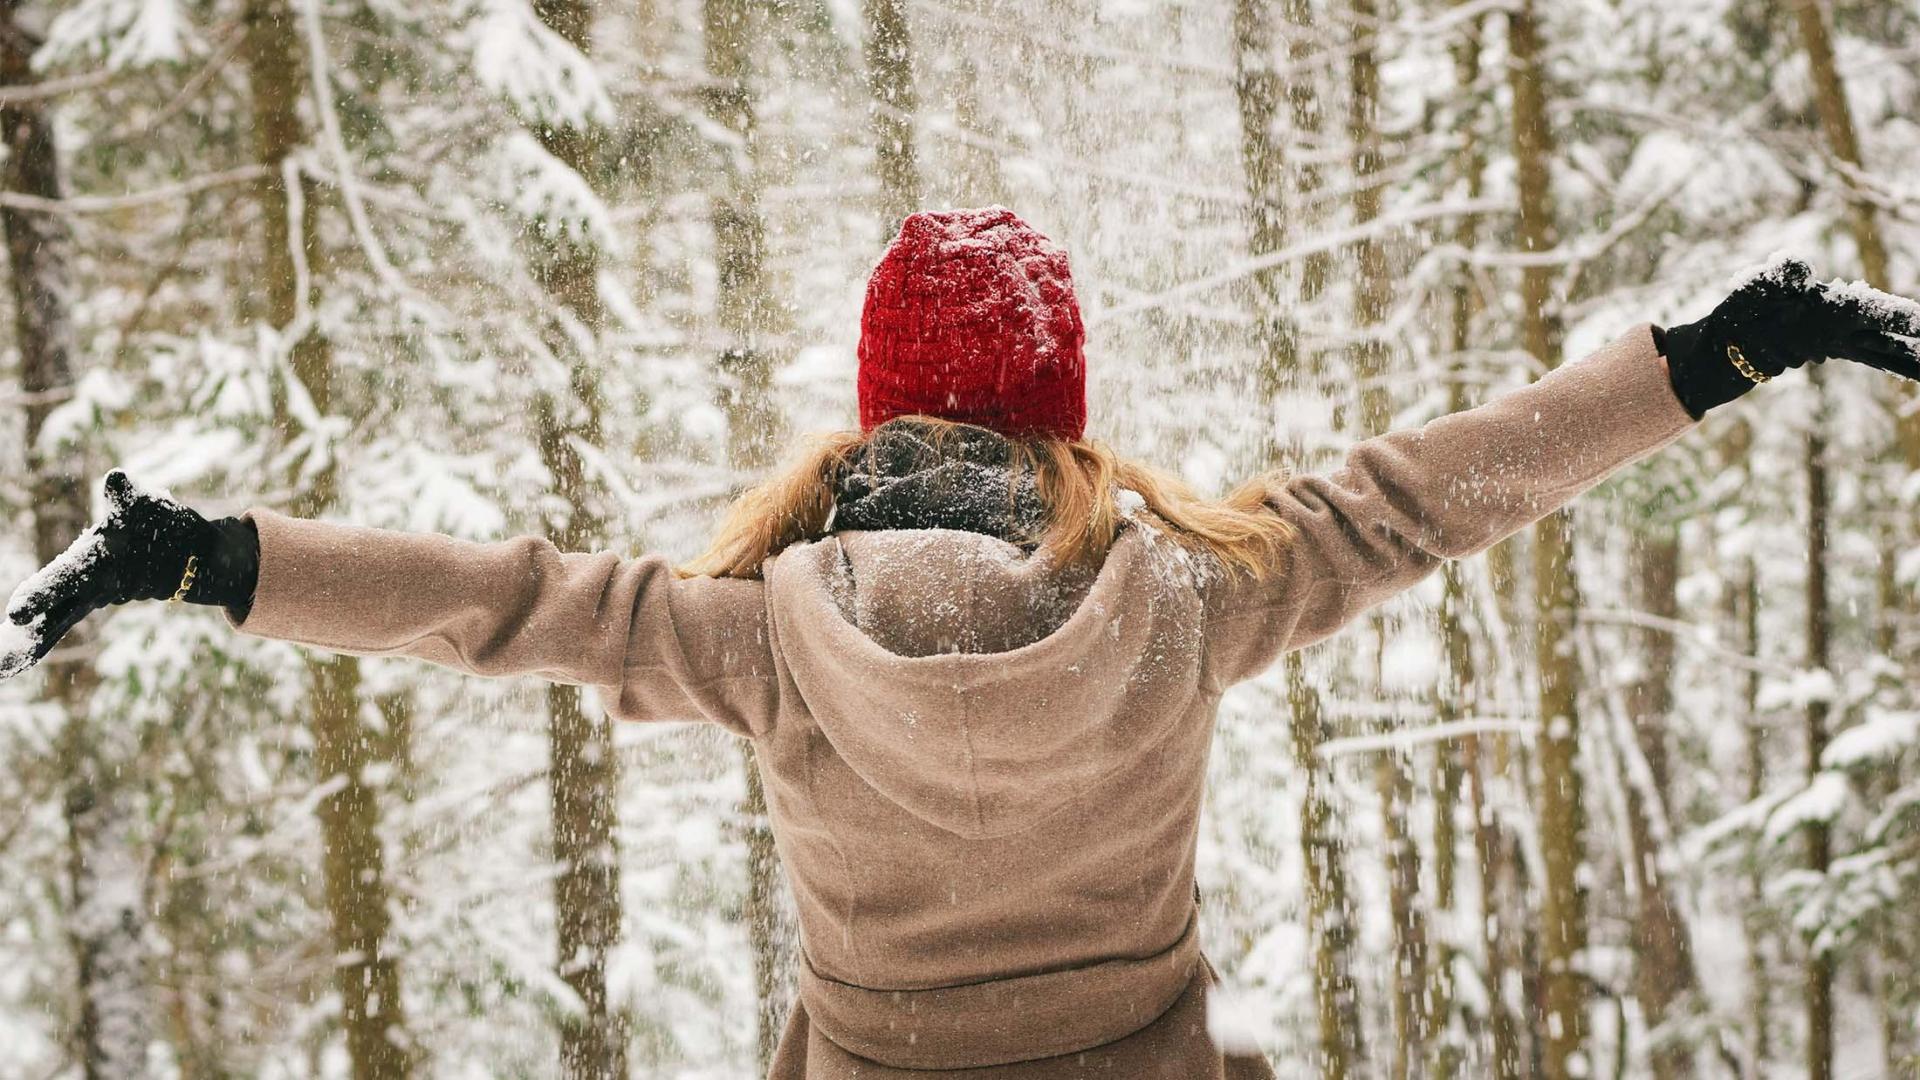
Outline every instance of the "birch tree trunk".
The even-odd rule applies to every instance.
[[[1563,510],[1543,518],[1534,531],[1535,654],[1539,682],[1540,842],[1544,863],[1541,901],[1543,1071],[1548,1080],[1566,1080],[1587,1074],[1591,1061],[1587,1044],[1589,987],[1584,966],[1587,941],[1586,896],[1578,875],[1585,858],[1585,809],[1579,755],[1581,729],[1578,697],[1580,673],[1573,637],[1579,600],[1574,570],[1570,514]],[[1554,147],[1547,110],[1540,27],[1534,0],[1523,0],[1507,12],[1518,207],[1517,239],[1522,252],[1549,253],[1558,243],[1549,173]],[[1528,265],[1521,274],[1521,341],[1541,370],[1557,365],[1563,348],[1562,329],[1552,300],[1553,266]]]
[[[608,955],[620,937],[622,917],[616,825],[617,768],[610,721],[603,712],[587,710],[579,687],[553,684],[545,689],[549,720],[551,828],[554,863],[558,975],[579,998],[580,1012],[560,1022],[560,1064],[568,1080],[607,1080],[627,1076],[627,1017],[610,1002],[606,974]],[[539,453],[562,508],[545,522],[548,539],[565,552],[587,550],[606,541],[599,485],[588,476],[578,446],[600,444],[602,415],[598,370],[580,343],[598,336],[605,318],[598,290],[599,253],[592,239],[550,230],[529,235],[534,276],[575,327],[551,326],[547,344],[570,368],[567,393],[543,393],[533,405]],[[559,121],[529,126],[543,147],[590,186],[597,186],[600,132]],[[535,0],[534,12],[547,27],[585,55],[591,55],[592,5],[586,0]]]
[[[46,693],[65,717],[59,743],[67,862],[66,933],[74,954],[78,1016],[73,1031],[74,1054],[86,1080],[130,1080],[147,1075],[147,1053],[159,1026],[145,943],[148,887],[126,762],[132,740],[112,724],[96,725],[90,702],[99,680],[85,654],[92,635],[83,626],[63,639],[60,651],[81,653],[72,659],[50,659],[45,666]],[[68,262],[71,241],[64,219],[55,213],[0,207],[7,251],[20,389],[24,396],[24,474],[31,497],[34,556],[43,565],[58,556],[89,523],[88,488],[78,447],[42,448],[40,438],[49,415],[75,384]],[[6,149],[4,184],[6,191],[57,202],[65,194],[53,127],[44,102],[27,100],[0,106]],[[30,62],[36,39],[19,21],[16,1],[0,0],[0,87],[29,87],[36,81]]]
[[[905,0],[862,0],[868,82],[872,98],[871,125],[881,186],[881,207],[889,240],[902,220],[920,206],[923,182],[914,143],[918,101],[914,78],[914,52]]]
[[[764,26],[747,0],[705,0],[703,5],[705,56],[710,82],[705,105],[710,118],[733,136],[726,167],[712,196],[712,218],[719,282],[717,313],[725,343],[717,360],[721,378],[721,405],[728,418],[728,463],[743,479],[771,466],[779,438],[780,416],[770,388],[776,360],[773,336],[783,326],[767,280],[760,174],[757,167],[756,104],[751,82],[751,58],[763,42]],[[797,956],[786,929],[789,923],[763,783],[751,743],[740,744],[748,791],[741,809],[747,854],[748,888],[745,915],[753,958],[758,1008],[756,1046],[759,1073],[768,1071],[792,997]]]
[[[367,773],[378,762],[381,737],[361,722],[360,668],[356,658],[308,654],[306,660],[316,779],[332,789],[319,803],[326,901],[350,1064],[355,1080],[390,1080],[411,1074],[413,1055],[404,1012],[399,964],[388,938],[390,889],[382,840],[379,792]],[[244,55],[252,98],[255,159],[269,171],[256,185],[263,225],[263,278],[268,322],[289,341],[290,369],[319,416],[335,411],[332,351],[324,336],[304,321],[311,301],[311,280],[321,259],[310,187],[303,179],[289,179],[289,159],[305,137],[297,109],[305,69],[293,12],[283,0],[248,0]],[[298,516],[317,516],[333,504],[338,479],[330,466],[298,488],[289,508]],[[276,429],[283,431],[293,422],[283,391],[276,396]]]
[[[1342,845],[1330,796],[1327,765],[1318,752],[1328,733],[1319,692],[1308,680],[1297,652],[1283,659],[1294,758],[1304,782],[1299,833],[1306,873],[1307,928],[1314,947],[1313,967],[1322,1075],[1331,1079],[1360,1075],[1361,1020],[1353,972],[1354,928]],[[1283,249],[1287,240],[1286,165],[1276,125],[1281,86],[1273,71],[1274,48],[1272,11],[1267,0],[1236,0],[1233,22],[1236,94],[1241,118],[1241,153],[1249,199],[1249,252],[1256,257]],[[1263,353],[1258,374],[1262,402],[1269,402],[1292,381],[1315,378],[1312,362],[1298,353],[1279,268],[1254,275],[1253,300]],[[1281,464],[1276,444],[1269,438],[1263,469]]]

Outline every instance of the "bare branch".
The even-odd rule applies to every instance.
[[[115,196],[91,195],[75,195],[60,199],[49,199],[8,191],[0,192],[0,207],[30,212],[78,215],[108,213],[166,202],[215,188],[257,181],[268,174],[263,166],[250,165],[204,175],[142,191]]]
[[[95,89],[110,84],[125,73],[118,71],[98,71],[64,78],[38,81],[28,85],[0,86],[0,106],[10,106],[39,102],[72,93]]]
[[[1425,205],[1395,214],[1382,216],[1367,224],[1320,234],[1262,256],[1247,259],[1232,267],[1182,284],[1152,296],[1094,313],[1084,320],[1091,326],[1117,318],[1163,307],[1173,302],[1229,285],[1267,269],[1298,261],[1310,255],[1333,251],[1368,238],[1385,236],[1421,221],[1510,209],[1510,204],[1503,200],[1479,199]]]

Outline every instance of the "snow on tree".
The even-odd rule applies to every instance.
[[[0,581],[19,582],[80,531],[89,479],[114,464],[220,514],[257,504],[478,539],[536,533],[618,550],[696,553],[725,502],[801,433],[849,426],[860,288],[895,218],[918,205],[1007,202],[1069,250],[1088,322],[1093,433],[1216,492],[1263,467],[1321,468],[1364,430],[1415,423],[1523,383],[1636,323],[1696,319],[1740,272],[1786,250],[1844,282],[1918,292],[1916,12],[1857,0],[1580,5],[1304,0],[1078,5],[1052,0],[794,5],[662,0],[627,6],[500,0],[20,0],[0,76],[8,128],[9,348],[0,354],[1,499]],[[1782,378],[1527,538],[1465,563],[1225,701],[1200,852],[1203,933],[1230,992],[1212,1027],[1292,1075],[1715,1075],[1898,1075],[1920,1058],[1919,714],[1920,452],[1912,398],[1833,364]],[[600,728],[590,692],[570,714],[537,683],[476,683],[385,659],[346,666],[230,634],[214,617],[147,606],[101,618],[51,665],[0,687],[0,877],[30,885],[0,891],[0,1072],[24,1075],[551,1075],[748,1076],[787,1003],[769,959],[793,951],[739,749],[691,727]],[[568,730],[586,768],[559,799],[549,752]],[[35,360],[61,337],[65,372]],[[566,806],[591,830],[555,832]]]

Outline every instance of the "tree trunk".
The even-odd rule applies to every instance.
[[[1524,968],[1523,947],[1517,936],[1517,920],[1524,908],[1519,899],[1523,894],[1512,844],[1500,827],[1489,792],[1489,776],[1504,773],[1499,761],[1486,760],[1497,740],[1473,735],[1463,745],[1470,809],[1475,822],[1474,844],[1481,875],[1481,930],[1489,997],[1489,1023],[1493,1056],[1491,1074],[1499,1080],[1515,1080],[1530,1075],[1532,1055],[1523,1044],[1520,1004],[1508,1000],[1509,989]]]
[[[1465,1027],[1455,1020],[1457,989],[1454,969],[1461,951],[1453,929],[1457,924],[1459,838],[1456,817],[1464,794],[1464,759],[1461,745],[1449,739],[1436,747],[1432,785],[1434,805],[1434,876],[1431,991],[1427,1006],[1431,1027],[1425,1074],[1436,1080],[1449,1080],[1460,1073],[1466,1048],[1459,1036]],[[1443,590],[1439,617],[1446,676],[1434,699],[1435,721],[1442,725],[1457,723],[1470,714],[1475,690],[1470,637],[1464,614],[1466,598],[1456,565],[1443,567]]]
[[[1420,893],[1421,859],[1418,845],[1405,823],[1415,795],[1410,759],[1387,750],[1375,758],[1375,785],[1381,808],[1385,865],[1393,940],[1390,999],[1393,1034],[1387,1071],[1392,1080],[1405,1080],[1422,1066],[1431,1029],[1434,996],[1428,961],[1428,925]],[[1379,16],[1373,0],[1347,0],[1348,49],[1347,128],[1353,188],[1350,196],[1355,227],[1364,227],[1379,217],[1383,198],[1378,179],[1381,158],[1377,117],[1380,89],[1377,63],[1373,48]],[[1350,351],[1352,377],[1359,387],[1359,416],[1349,427],[1361,439],[1385,433],[1390,421],[1390,399],[1384,384],[1389,351],[1380,331],[1390,308],[1393,288],[1385,249],[1378,240],[1367,237],[1354,245],[1353,321],[1358,340]],[[1371,617],[1374,642],[1383,644],[1388,632],[1382,616]]]
[[[1744,1080],[1756,1080],[1765,1075],[1772,1044],[1771,1022],[1773,973],[1769,969],[1765,940],[1769,932],[1768,868],[1761,852],[1749,851],[1741,868],[1742,904],[1740,914],[1744,982],[1743,1056],[1737,1067]],[[1743,732],[1743,801],[1753,805],[1766,796],[1769,777],[1768,730],[1758,707],[1761,677],[1757,667],[1735,673],[1734,703]],[[1742,556],[1730,574],[1723,611],[1739,654],[1756,663],[1760,660],[1760,591],[1756,560],[1750,552]],[[1723,428],[1716,457],[1718,467],[1725,472],[1738,472],[1750,484],[1752,472],[1753,429],[1750,421],[1742,419]]]
[[[1656,1029],[1649,1059],[1656,1080],[1677,1080],[1694,1074],[1692,1048],[1673,1031],[1657,1031],[1677,1017],[1699,987],[1691,952],[1691,935],[1664,869],[1671,863],[1666,847],[1668,838],[1657,824],[1667,820],[1669,770],[1666,735],[1673,708],[1672,669],[1675,660],[1674,637],[1668,628],[1639,631],[1643,674],[1629,689],[1629,709],[1638,752],[1647,765],[1646,785],[1629,773],[1626,793],[1630,863],[1626,871],[1636,886],[1637,898],[1633,936],[1636,963],[1635,992],[1649,1029]],[[1657,526],[1657,533],[1641,538],[1636,548],[1640,608],[1648,614],[1668,620],[1678,619],[1679,537],[1671,526]]]
[[[1499,900],[1491,886],[1503,877],[1494,866],[1503,851],[1475,775],[1481,750],[1480,736],[1470,736],[1461,744],[1443,743],[1436,757],[1435,858],[1435,911],[1452,917],[1457,900],[1456,876],[1459,844],[1454,817],[1464,795],[1472,811],[1472,840],[1481,873],[1481,924],[1486,957],[1487,1005],[1496,1076],[1508,1076],[1500,1062],[1518,1063],[1512,1015],[1506,1008],[1502,992],[1507,977],[1497,939],[1504,925],[1497,915]],[[1436,719],[1443,724],[1460,721],[1477,710],[1479,697],[1467,612],[1468,601],[1459,564],[1445,565],[1439,627],[1446,661],[1446,680],[1436,697]],[[1440,932],[1435,938],[1435,997],[1432,1008],[1442,1038],[1436,1043],[1428,1072],[1437,1080],[1451,1080],[1466,1065],[1468,1045],[1455,1034],[1464,1029],[1464,1016],[1457,1027],[1453,1017],[1456,995],[1455,966],[1463,944]],[[1447,346],[1454,359],[1449,383],[1448,412],[1460,412],[1470,405],[1457,360],[1471,347],[1473,322],[1481,307],[1469,273],[1459,268],[1448,290]],[[1465,197],[1477,200],[1483,187],[1484,155],[1476,128],[1477,110],[1465,113],[1457,132],[1464,142],[1454,161]],[[1474,16],[1451,46],[1457,93],[1472,95],[1479,76],[1482,17]],[[1474,250],[1478,241],[1478,218],[1463,214],[1454,225],[1453,240],[1464,251]]]
[[[147,880],[138,850],[137,815],[124,762],[129,752],[111,724],[96,727],[88,708],[99,679],[87,659],[50,659],[45,667],[46,693],[66,717],[60,743],[69,896],[66,933],[74,952],[78,1014],[73,1030],[74,1051],[85,1080],[129,1080],[147,1075],[147,1051],[159,1027],[145,947]],[[9,207],[0,209],[0,225],[6,240],[20,389],[24,396],[25,475],[31,500],[34,555],[43,564],[57,557],[89,523],[88,495],[78,446],[42,447],[39,440],[48,416],[75,384],[68,266],[70,240],[63,217]],[[5,190],[55,202],[65,196],[53,126],[42,101],[23,101],[0,107],[6,147]],[[29,61],[36,42],[18,21],[16,2],[0,2],[0,87],[28,87],[36,80]],[[63,639],[62,650],[82,649],[92,637],[83,626]]]
[[[413,1062],[400,989],[399,963],[389,950],[389,888],[380,831],[379,791],[367,779],[367,769],[378,760],[378,737],[360,721],[359,668],[356,658],[313,655],[306,659],[317,782],[333,787],[319,804],[325,892],[351,1070],[356,1080],[388,1080],[409,1075]],[[269,323],[281,333],[296,335],[290,347],[291,368],[317,413],[326,416],[334,408],[332,354],[327,340],[300,322],[310,296],[301,295],[307,287],[319,253],[310,191],[303,180],[290,190],[283,167],[304,136],[297,106],[304,67],[293,15],[282,0],[248,0],[244,51],[254,113],[255,160],[269,170],[255,190],[263,218],[263,282]],[[331,466],[298,489],[290,509],[301,517],[325,511],[335,499],[336,478]],[[276,396],[276,430],[292,423],[283,392]],[[309,281],[303,283],[299,258],[307,260]]]
[[[710,83],[705,106],[713,121],[734,136],[729,162],[713,195],[712,219],[719,284],[717,315],[725,342],[718,359],[721,405],[728,418],[728,464],[743,478],[764,471],[772,462],[780,434],[780,416],[770,388],[776,357],[773,336],[783,325],[765,270],[765,232],[755,140],[756,105],[751,83],[751,58],[762,43],[762,27],[746,0],[704,0],[705,57]],[[783,896],[764,788],[751,743],[741,743],[748,792],[741,809],[747,855],[748,885],[745,915],[753,958],[758,1008],[756,1041],[759,1073],[767,1072],[792,999],[796,957],[784,927]]]
[[[581,1013],[563,1018],[560,1030],[562,1075],[576,1080],[601,1080],[626,1076],[626,1016],[612,1007],[606,984],[606,958],[619,939],[621,924],[615,796],[618,775],[609,722],[604,713],[588,712],[578,687],[550,685],[545,693],[549,712],[552,842],[559,871],[555,883],[558,974],[579,997]]]
[[[1877,288],[1892,288],[1887,251],[1872,204],[1858,189],[1853,173],[1865,168],[1848,96],[1836,60],[1829,27],[1821,0],[1796,0],[1793,6],[1797,27],[1807,54],[1816,104],[1828,147],[1845,178],[1849,225],[1865,279]],[[1812,521],[1809,537],[1809,665],[1824,668],[1828,664],[1826,568],[1813,560],[1825,560],[1826,501],[1823,433],[1817,432],[1809,447],[1808,467]],[[1897,579],[1894,552],[1904,550],[1911,540],[1901,534],[1900,518],[1892,517],[1880,527],[1881,557],[1877,575],[1878,610],[1875,647],[1897,663],[1914,659],[1898,655],[1897,616],[1911,610],[1911,598]],[[1809,1021],[1809,1075],[1819,1080],[1832,1071],[1832,1006],[1833,958],[1821,953],[1809,959],[1807,1001]],[[1897,450],[1908,475],[1920,468],[1920,404],[1912,384],[1895,381],[1884,386],[1895,421]],[[1818,768],[1818,756],[1826,743],[1828,719],[1824,702],[1811,705],[1806,719],[1811,771]],[[1826,826],[1815,826],[1808,834],[1809,864],[1823,871],[1830,857],[1830,838]]]
[[[729,418],[729,460],[736,469],[755,472],[772,464],[779,441],[779,412],[770,385],[776,362],[774,335],[784,329],[784,317],[773,297],[765,267],[765,224],[761,206],[761,182],[757,166],[756,105],[750,81],[752,52],[766,45],[754,5],[741,0],[704,0],[706,62],[711,85],[706,94],[706,109],[711,119],[734,137],[728,163],[712,196],[712,219],[719,284],[716,313],[727,344],[719,358],[721,402]]]
[[[1767,908],[1767,878],[1758,859],[1750,859],[1746,884],[1747,902],[1742,920],[1747,978],[1747,1077],[1756,1080],[1762,1076],[1772,1047],[1771,1015],[1772,1009],[1771,979],[1762,945],[1763,926],[1758,914]],[[1743,677],[1741,696],[1746,733],[1746,800],[1753,803],[1764,796],[1767,774],[1766,732],[1758,717],[1759,673],[1750,671]],[[1740,586],[1742,644],[1744,655],[1753,660],[1760,659],[1758,573],[1751,555],[1744,562]]]
[[[1313,0],[1280,0],[1288,26],[1288,62],[1296,70],[1285,85],[1292,125],[1292,139],[1305,158],[1296,169],[1295,195],[1301,207],[1311,204],[1321,189],[1321,172],[1314,159],[1323,130],[1323,112],[1309,66],[1316,50],[1326,50],[1314,40],[1319,24],[1313,8]],[[1305,257],[1301,262],[1300,297],[1303,302],[1310,302],[1319,296],[1325,288],[1331,265],[1330,253],[1316,252]],[[1308,215],[1296,212],[1295,217],[1305,222]]]
[[[1372,46],[1379,22],[1374,0],[1346,0],[1353,39],[1350,43],[1347,132],[1349,138],[1353,188],[1350,196],[1355,226],[1363,227],[1379,217],[1383,200],[1378,176],[1381,158],[1377,116],[1380,91],[1377,63]],[[1360,389],[1359,433],[1369,437],[1384,433],[1390,421],[1390,401],[1383,382],[1389,349],[1377,328],[1384,322],[1391,305],[1394,284],[1390,277],[1385,247],[1371,236],[1354,245],[1355,272],[1353,311],[1359,340],[1351,349],[1352,377]]]
[[[606,976],[608,956],[620,937],[622,916],[616,831],[618,768],[609,720],[603,712],[587,710],[579,687],[554,684],[546,692],[549,719],[551,828],[554,860],[558,974],[580,999],[580,1012],[561,1019],[561,1072],[571,1080],[605,1080],[627,1076],[627,1018],[610,1001]],[[599,486],[588,477],[577,444],[599,445],[602,413],[598,372],[573,335],[558,325],[548,329],[548,344],[570,367],[569,393],[541,395],[534,408],[539,453],[563,508],[545,522],[548,539],[564,551],[581,551],[605,542],[605,526],[597,507]],[[557,231],[529,235],[535,279],[587,336],[597,336],[605,319],[598,291],[599,252],[590,238],[573,238]],[[595,187],[600,133],[552,121],[530,127],[545,149]],[[534,9],[541,22],[585,55],[591,52],[592,7],[588,0],[535,0]]]
[[[1455,881],[1459,842],[1454,825],[1455,812],[1464,794],[1472,814],[1472,844],[1480,871],[1482,943],[1484,947],[1489,1029],[1496,1077],[1508,1077],[1521,1059],[1515,1041],[1514,1014],[1507,1009],[1503,991],[1507,978],[1502,943],[1511,930],[1498,916],[1500,900],[1493,887],[1508,876],[1497,867],[1506,850],[1477,775],[1483,746],[1477,734],[1457,745],[1443,744],[1436,762],[1435,911],[1451,914],[1457,901]],[[1448,677],[1437,698],[1436,718],[1442,723],[1456,722],[1476,711],[1480,700],[1467,617],[1467,596],[1459,564],[1445,566],[1440,625]],[[1469,271],[1459,267],[1448,290],[1448,347],[1454,358],[1448,394],[1448,412],[1459,412],[1471,406],[1457,361],[1472,345],[1473,322],[1481,307]],[[1485,160],[1474,110],[1464,113],[1456,132],[1464,142],[1454,161],[1465,198],[1476,199],[1482,194]],[[1456,91],[1464,98],[1473,94],[1479,79],[1483,15],[1470,18],[1452,46]],[[1454,969],[1462,944],[1443,934],[1436,936],[1436,1001],[1433,1008],[1441,1031],[1450,1032],[1456,992]],[[1450,1080],[1466,1063],[1466,1047],[1443,1039],[1436,1047],[1430,1071],[1435,1080]],[[1478,217],[1463,214],[1454,225],[1453,240],[1464,252],[1476,249],[1478,241]]]
[[[1432,1026],[1430,1007],[1435,1002],[1428,964],[1427,918],[1420,894],[1421,869],[1418,845],[1407,824],[1414,796],[1410,762],[1399,752],[1388,750],[1380,752],[1375,763],[1375,782],[1381,805],[1383,853],[1389,893],[1389,912],[1393,932],[1392,953],[1391,1019],[1395,1037],[1387,1072],[1395,1080],[1405,1080],[1423,1068]]]
[[[365,778],[368,768],[380,760],[374,748],[378,737],[360,722],[360,667],[353,660],[315,655],[307,658],[316,776],[338,785],[317,807],[324,847],[322,860],[328,912],[336,948],[336,982],[341,993],[349,1054],[356,1080],[406,1076],[410,1070],[411,1056],[405,1042],[398,965],[390,951],[388,893],[378,790]]]
[[[1299,652],[1284,658],[1295,762],[1303,781],[1300,835],[1306,871],[1307,929],[1314,946],[1314,975],[1321,1073],[1325,1080],[1341,1080],[1368,1075],[1361,1048],[1365,1045],[1353,969],[1356,929],[1345,867],[1345,852],[1330,793],[1331,777],[1319,750],[1328,733],[1318,690],[1308,682]]]
[[[1828,537],[1830,506],[1825,458],[1826,443],[1824,373],[1817,366],[1811,370],[1812,392],[1819,396],[1806,445],[1806,472],[1808,489],[1807,586],[1805,641],[1805,667],[1816,672],[1830,669],[1830,601],[1828,591]],[[1813,947],[1807,959],[1805,973],[1805,1001],[1808,1030],[1806,1056],[1808,1080],[1831,1080],[1833,1073],[1834,1029],[1833,997],[1834,963],[1831,954]],[[1822,699],[1808,702],[1805,719],[1808,778],[1817,774],[1828,739],[1828,703]],[[1806,828],[1807,864],[1814,873],[1824,875],[1830,862],[1830,836],[1827,824],[1817,821]]]
[[[1285,87],[1275,70],[1274,36],[1269,0],[1235,0],[1233,16],[1235,83],[1241,130],[1241,154],[1249,205],[1249,251],[1256,255],[1283,249],[1287,232],[1288,170],[1283,151],[1283,133],[1277,129]],[[1256,310],[1256,343],[1272,372],[1293,371],[1298,363],[1296,335],[1285,292],[1284,268],[1270,265],[1250,276]]]
[[[881,187],[881,205],[889,239],[902,220],[921,205],[922,182],[914,143],[918,101],[913,74],[913,48],[905,0],[861,0],[866,31],[865,48],[868,81],[872,98],[871,123]]]
[[[1295,762],[1304,780],[1299,830],[1306,871],[1307,928],[1314,947],[1314,980],[1323,1077],[1336,1078],[1361,1075],[1361,1028],[1353,960],[1355,931],[1341,843],[1329,789],[1328,766],[1318,753],[1327,733],[1318,690],[1306,678],[1301,658],[1296,653],[1283,659]],[[1235,89],[1240,102],[1242,159],[1249,196],[1249,252],[1256,257],[1284,248],[1287,232],[1282,145],[1274,126],[1279,88],[1272,74],[1274,45],[1268,0],[1236,0],[1234,19]],[[1291,382],[1316,374],[1295,347],[1277,271],[1257,275],[1252,296],[1262,352],[1258,372],[1261,400],[1268,404]],[[1272,469],[1280,464],[1277,446],[1269,439],[1261,468]]]
[[[958,205],[1005,205],[1012,201],[1002,169],[999,154],[991,148],[969,144],[959,148],[964,159],[943,185]],[[981,100],[979,66],[972,57],[961,56],[950,61],[955,69],[954,120],[961,131],[993,139],[997,137],[997,129],[991,114]]]
[[[1794,17],[1808,57],[1816,105],[1831,154],[1844,169],[1858,170],[1863,164],[1850,105],[1838,68],[1821,0],[1794,0]],[[1867,282],[1881,289],[1890,288],[1887,252],[1877,226],[1873,205],[1854,188],[1850,179],[1847,201],[1850,227]]]
[[[1829,27],[1820,0],[1794,0],[1795,20],[1808,58],[1816,105],[1829,150],[1843,173],[1865,169],[1848,95],[1836,63]],[[1878,569],[1877,586],[1879,608],[1876,648],[1893,660],[1909,659],[1897,657],[1897,616],[1911,609],[1911,600],[1897,579],[1894,552],[1904,550],[1909,542],[1894,521],[1881,526],[1880,546],[1883,553]],[[1849,229],[1855,241],[1861,270],[1869,283],[1881,289],[1893,289],[1886,248],[1872,203],[1860,193],[1852,175],[1845,176]],[[1881,385],[1895,420],[1896,447],[1907,472],[1920,471],[1920,409],[1912,384],[1890,379]],[[1884,497],[1898,498],[1897,492]]]
[[[1578,875],[1585,858],[1583,786],[1579,763],[1580,720],[1578,698],[1580,675],[1573,637],[1578,606],[1570,515],[1564,510],[1544,518],[1535,529],[1536,660],[1539,680],[1540,840],[1544,865],[1541,938],[1543,978],[1544,1075],[1550,1080],[1566,1080],[1585,1075],[1591,1063],[1587,1042],[1589,989],[1584,965],[1587,940],[1586,897]],[[1538,17],[1533,0],[1525,0],[1507,12],[1518,205],[1517,239],[1522,250],[1533,254],[1551,251],[1557,243],[1550,178],[1553,141],[1548,119]],[[1557,365],[1563,346],[1561,326],[1552,305],[1553,267],[1541,265],[1522,269],[1521,343],[1542,369]]]

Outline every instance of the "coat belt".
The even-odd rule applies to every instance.
[[[950,1069],[996,1066],[1074,1053],[1121,1039],[1151,1024],[1176,1002],[1194,975],[1200,958],[1197,911],[1179,939],[1167,949],[1146,958],[1111,960],[1076,968],[954,986],[909,990],[872,989],[838,981],[817,972],[803,954],[799,975],[799,997],[814,1028],[845,1050],[885,1066],[909,1069]]]

